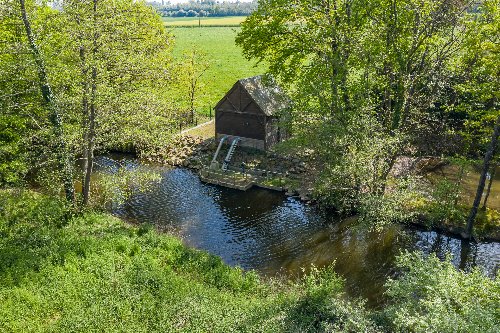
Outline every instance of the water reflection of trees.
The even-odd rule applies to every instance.
[[[256,269],[270,276],[279,272],[294,276],[301,274],[302,268],[309,269],[311,264],[323,268],[336,260],[336,271],[346,278],[346,287],[350,294],[368,298],[371,304],[377,304],[382,296],[384,283],[388,277],[397,274],[394,267],[395,257],[403,250],[419,250],[425,254],[436,253],[441,259],[451,252],[456,267],[468,270],[477,264],[488,265],[490,271],[499,264],[492,256],[498,256],[500,249],[498,245],[481,252],[477,243],[469,243],[431,231],[407,230],[405,237],[400,227],[388,228],[382,232],[372,232],[358,228],[351,228],[352,220],[341,222],[333,216],[276,192],[261,190],[240,191],[205,185],[201,183],[196,175],[186,170],[173,170],[165,173],[160,184],[148,193],[134,195],[121,213],[138,221],[162,224],[171,224],[180,228],[188,243],[221,256],[228,263]],[[478,261],[478,256],[486,256]]]

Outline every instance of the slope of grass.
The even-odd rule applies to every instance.
[[[179,240],[146,227],[132,227],[109,215],[94,213],[72,216],[60,201],[31,192],[0,191],[0,332],[231,332],[309,332],[326,330],[359,332],[374,331],[373,325],[362,308],[341,299],[342,282],[331,271],[316,272],[298,283],[282,285],[261,281],[256,274],[227,266],[217,257],[185,247]]]
[[[221,99],[237,80],[255,75],[262,74],[266,71],[266,67],[262,64],[256,67],[254,62],[247,61],[243,56],[240,48],[236,46],[234,40],[239,28],[223,27],[204,27],[200,28],[177,28],[173,29],[173,33],[176,38],[176,43],[174,49],[174,57],[180,59],[183,53],[195,47],[206,53],[210,66],[201,79],[201,83],[203,87],[199,99],[202,112],[208,114],[208,106],[214,107],[217,102]]]
[[[106,214],[88,213],[73,215],[61,201],[32,192],[0,190],[0,332],[377,332],[374,320],[387,332],[497,332],[500,300],[500,279],[488,279],[477,269],[468,274],[458,270],[448,261],[442,262],[434,256],[424,260],[418,253],[400,256],[398,266],[404,274],[397,279],[388,281],[389,305],[379,313],[368,313],[359,302],[345,300],[342,294],[342,282],[331,269],[314,271],[297,282],[262,281],[257,274],[226,266],[220,258],[186,247],[177,239],[146,226],[134,227]]]

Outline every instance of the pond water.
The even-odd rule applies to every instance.
[[[295,198],[286,196],[282,193],[260,189],[251,189],[245,192],[204,184],[200,181],[194,172],[184,169],[171,169],[140,165],[130,160],[123,160],[125,166],[152,169],[161,172],[161,180],[146,193],[135,193],[125,203],[114,207],[114,214],[139,223],[149,223],[167,227],[182,237],[186,245],[205,250],[221,257],[227,264],[255,270],[267,277],[279,275],[291,278],[297,277],[314,265],[321,268],[335,262],[335,270],[346,280],[346,292],[352,296],[360,296],[367,299],[370,306],[380,306],[383,302],[383,285],[387,278],[395,275],[394,257],[404,250],[418,250],[426,254],[435,253],[442,258],[451,252],[455,266],[466,270],[477,265],[492,277],[500,266],[500,243],[489,242],[471,243],[437,232],[404,228],[395,226],[380,233],[371,232],[351,227],[353,219],[340,220],[339,217],[304,203]],[[110,172],[117,169],[116,162],[106,157],[98,163]]]

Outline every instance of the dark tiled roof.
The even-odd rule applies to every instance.
[[[289,106],[289,100],[281,89],[273,80],[265,78],[261,75],[239,80],[239,82],[251,96],[261,109],[267,116],[271,116],[284,109]]]

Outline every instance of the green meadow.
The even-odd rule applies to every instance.
[[[236,45],[234,40],[239,28],[229,27],[197,27],[195,28],[174,28],[172,31],[176,39],[176,43],[174,49],[174,57],[179,59],[183,53],[195,48],[203,51],[206,55],[210,66],[201,79],[202,90],[199,96],[199,104],[203,113],[208,113],[209,106],[213,107],[219,101],[238,79],[265,73],[266,67],[261,64],[256,66],[256,62],[246,60],[243,56],[241,49]]]
[[[200,17],[202,18],[194,17],[166,17],[162,18],[166,27],[178,27],[180,26],[185,27],[198,27],[199,25],[204,26],[232,26],[237,27],[247,18],[243,16],[227,16],[225,17]]]

